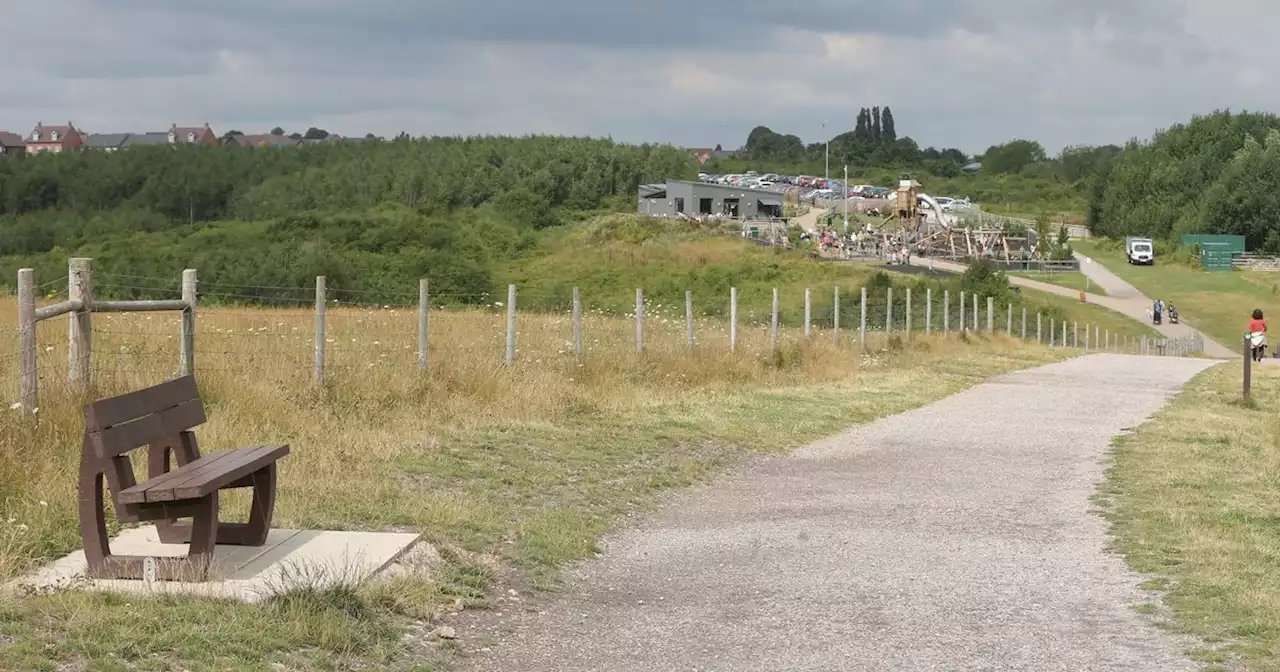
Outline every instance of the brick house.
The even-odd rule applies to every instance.
[[[203,127],[179,127],[175,124],[171,124],[167,137],[168,144],[193,144],[215,146],[219,144],[218,138],[206,121]]]
[[[27,154],[36,154],[44,152],[58,153],[78,149],[84,142],[83,138],[71,122],[64,126],[48,126],[38,123],[36,127],[27,137],[25,143],[25,150]]]
[[[25,153],[25,143],[23,137],[15,133],[0,131],[0,156],[21,155]]]

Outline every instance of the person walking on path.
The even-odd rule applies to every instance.
[[[1260,309],[1255,309],[1252,314],[1252,319],[1250,320],[1248,337],[1251,345],[1251,353],[1254,360],[1259,362],[1263,359],[1265,350],[1267,346],[1266,338],[1267,326],[1263,313]]]

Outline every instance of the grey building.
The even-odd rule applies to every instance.
[[[669,180],[664,184],[641,185],[638,191],[638,213],[654,216],[674,216],[685,215],[693,217],[713,216],[717,215],[735,219],[781,218],[783,210],[783,195],[777,192],[681,180]]]

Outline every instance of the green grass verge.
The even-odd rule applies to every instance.
[[[1077,271],[1049,272],[1028,271],[1012,271],[1007,274],[1036,281],[1105,296],[1106,292],[1099,286],[1089,281],[1085,275]]]
[[[6,643],[3,667],[18,670],[189,670],[334,669],[432,670],[451,657],[449,642],[429,637],[431,617],[447,606],[486,608],[489,583],[498,572],[514,571],[543,587],[552,586],[559,567],[597,552],[597,540],[623,515],[652,505],[658,493],[704,480],[731,462],[767,453],[780,453],[846,428],[936,401],[994,375],[1060,359],[1067,353],[972,335],[916,340],[867,357],[857,374],[832,384],[697,394],[643,407],[582,406],[569,420],[515,422],[499,427],[445,430],[431,443],[388,464],[409,491],[363,513],[378,520],[348,520],[355,527],[393,523],[436,529],[447,560],[442,574],[378,585],[295,592],[260,606],[190,599],[105,596],[74,591],[0,600],[0,642]],[[504,549],[499,556],[450,551],[457,548]]]
[[[1200,660],[1225,664],[1221,669],[1280,670],[1280,443],[1280,419],[1273,411],[1280,403],[1280,366],[1255,367],[1252,404],[1241,403],[1239,364],[1223,364],[1195,377],[1172,403],[1132,433],[1116,441],[1104,491],[1118,548],[1135,569],[1156,576],[1144,586],[1162,590],[1173,615],[1173,628],[1199,636],[1207,645],[1192,655]]]
[[[1280,274],[1248,271],[1210,272],[1158,258],[1152,266],[1137,266],[1126,263],[1124,253],[1112,241],[1088,242],[1073,243],[1080,252],[1089,256],[1154,300],[1158,298],[1177,307],[1182,321],[1204,332],[1224,346],[1233,347],[1240,342],[1253,310],[1260,307],[1273,321],[1280,316]]]

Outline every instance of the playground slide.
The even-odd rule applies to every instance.
[[[945,225],[949,226],[951,222],[943,219],[944,215],[942,208],[935,199],[925,193],[919,193],[918,198],[926,203],[933,209],[934,217],[934,223],[938,225]]]

